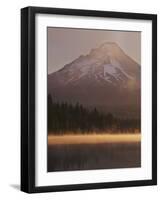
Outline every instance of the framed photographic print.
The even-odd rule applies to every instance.
[[[157,185],[157,16],[153,14],[143,14],[85,10],[33,7],[28,7],[21,10],[21,190],[30,193],[75,190],[153,185]]]

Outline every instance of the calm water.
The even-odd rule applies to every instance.
[[[124,168],[141,167],[141,149],[140,134],[126,134],[112,135],[105,134],[107,135],[88,135],[70,136],[52,136],[48,138],[48,172],[57,171],[82,170],[103,169]]]

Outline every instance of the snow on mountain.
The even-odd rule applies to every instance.
[[[125,61],[125,63],[120,60],[127,56],[125,54],[116,43],[106,43],[95,49],[92,49],[90,53],[89,54],[85,56],[81,56],[75,60],[71,63],[66,65],[60,70],[51,75],[51,76],[55,76],[55,77],[61,73],[62,74],[61,81],[60,81],[63,85],[70,84],[77,84],[76,82],[80,80],[81,79],[92,77],[97,81],[100,82],[100,80],[116,85],[116,83],[120,82],[124,82],[128,80],[129,79],[134,79],[135,77],[126,70],[124,69],[127,64]]]
[[[48,75],[48,93],[52,94],[56,98],[60,100],[74,102],[79,102],[85,105],[94,105],[108,107],[108,110],[110,105],[116,107],[116,106],[120,107],[133,105],[134,110],[138,110],[139,105],[140,93],[140,66],[132,59],[115,43],[111,43],[107,42],[94,49],[91,50],[88,55],[82,55],[56,72]]]

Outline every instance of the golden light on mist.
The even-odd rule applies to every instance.
[[[92,144],[109,143],[127,143],[140,142],[141,140],[141,134],[125,134],[119,133],[121,134],[98,134],[78,135],[65,135],[59,136],[49,135],[48,138],[48,145],[61,144]]]

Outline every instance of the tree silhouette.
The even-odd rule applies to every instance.
[[[70,132],[75,133],[73,134],[83,133],[87,133],[85,134],[92,133],[115,132],[115,133],[120,132],[128,133],[129,132],[135,132],[136,130],[140,131],[140,120],[138,119],[121,119],[114,117],[112,113],[108,113],[106,114],[98,111],[96,107],[90,110],[84,107],[78,102],[74,105],[66,102],[57,103],[59,102],[53,102],[51,95],[49,93],[48,98],[48,131],[49,133],[60,134],[66,134]]]

